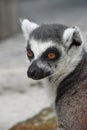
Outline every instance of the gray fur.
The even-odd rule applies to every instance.
[[[74,71],[63,80],[58,87],[56,101],[56,108],[58,119],[58,123],[60,127],[61,125],[64,130],[87,130],[87,55],[85,52],[85,56],[84,54],[83,58],[79,64]]]
[[[60,43],[62,39],[62,37],[64,30],[68,28],[67,26],[59,24],[51,24],[47,25],[45,24],[41,26],[32,31],[30,35],[30,38],[32,38],[32,37],[37,40],[45,41],[52,40],[52,41]]]

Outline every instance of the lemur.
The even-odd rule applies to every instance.
[[[84,48],[84,43],[82,35],[79,28],[77,26],[71,27],[65,26],[67,25],[57,24],[48,24],[38,25],[35,23],[31,22],[27,19],[23,19],[25,20],[21,20],[21,25],[27,44],[26,50],[29,61],[29,67],[27,73],[28,77],[33,79],[36,80],[45,79],[48,83],[46,87],[48,87],[51,94],[53,94],[53,100],[55,104],[55,108],[58,122],[58,130],[87,130],[87,56],[86,52]]]

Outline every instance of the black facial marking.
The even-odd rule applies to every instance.
[[[55,48],[57,47],[51,47],[49,48],[42,54],[41,59],[47,61],[51,61],[49,62],[53,61],[53,62],[60,58],[60,54],[61,55],[59,50],[57,49]],[[49,53],[55,53],[55,58],[53,59],[49,59],[48,56]],[[49,66],[51,65],[49,64],[48,62]]]
[[[72,40],[73,38],[71,45],[69,47],[70,50],[72,47],[72,46],[76,46],[77,47],[81,45],[82,44],[82,40],[81,40],[80,36],[79,36],[75,33],[74,32],[73,36]]]
[[[71,46],[76,46],[76,47],[81,45],[81,42],[77,41],[74,39],[73,40],[71,44],[68,49],[69,50],[73,47]]]
[[[30,51],[30,47],[29,40],[28,40],[26,48],[27,53],[28,51],[29,49]]]
[[[29,53],[30,51],[32,53],[32,57],[29,57],[28,54],[27,56],[30,61],[34,58],[34,54],[31,49],[29,43],[26,48],[27,54]]]

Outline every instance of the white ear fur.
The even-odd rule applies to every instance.
[[[22,30],[24,34],[26,40],[28,40],[29,36],[29,35],[34,29],[38,27],[39,26],[35,23],[31,22],[27,19],[25,19],[21,20],[23,19],[19,19],[20,21]]]
[[[73,40],[74,37],[75,39],[75,40],[80,42],[83,43],[83,38],[79,28],[76,26],[75,27],[66,29],[64,32],[63,37],[63,42],[65,45],[65,46],[69,47]],[[75,37],[74,35],[75,33]]]

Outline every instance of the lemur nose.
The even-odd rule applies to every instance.
[[[36,71],[37,70],[33,69],[30,68],[27,72],[28,77],[33,78],[35,76],[36,72]]]
[[[32,63],[27,72],[28,77],[34,79],[38,79],[43,73],[42,69],[38,67],[36,63],[34,63],[36,62]]]

